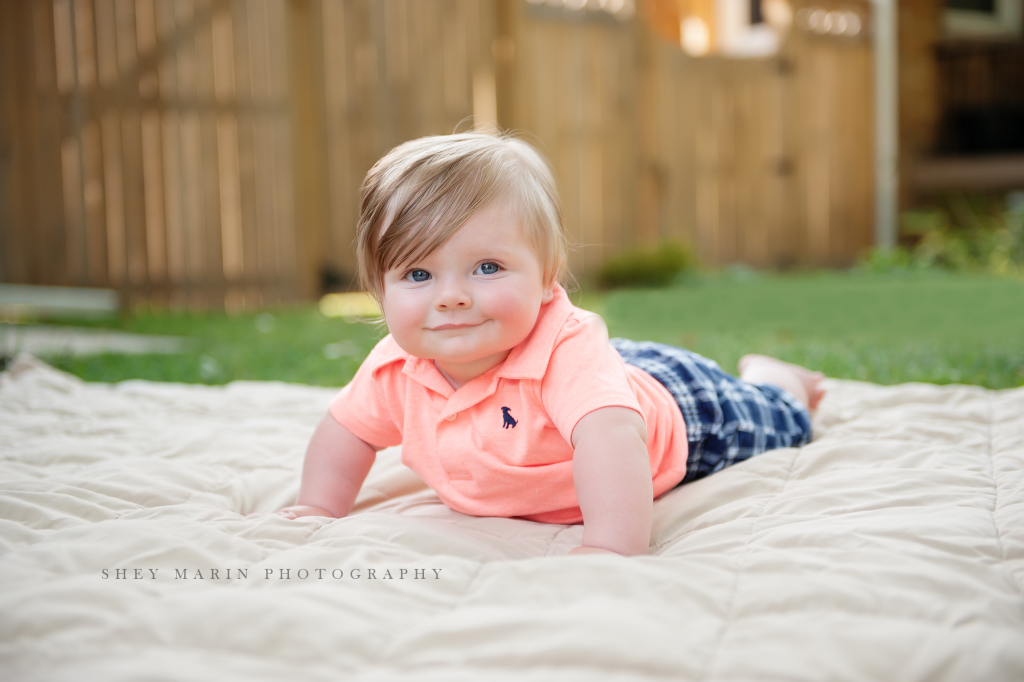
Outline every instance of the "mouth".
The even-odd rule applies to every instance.
[[[468,328],[478,326],[478,324],[464,323],[466,324],[446,324],[431,328],[429,329],[432,331],[440,331],[457,329]]]

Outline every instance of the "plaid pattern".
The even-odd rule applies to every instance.
[[[689,445],[687,472],[682,483],[693,481],[771,449],[802,446],[811,441],[811,425],[809,411],[789,392],[770,384],[752,385],[725,373],[715,362],[687,350],[651,342],[637,342],[617,338],[610,341],[624,361],[646,371],[669,390],[683,413]]]

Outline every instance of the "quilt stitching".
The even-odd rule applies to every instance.
[[[545,552],[545,556],[552,556],[552,551],[561,535],[575,527],[571,525],[570,526],[566,526],[558,530],[547,542],[547,547]]]
[[[996,517],[996,511],[999,507],[999,485],[996,477],[993,442],[993,430],[994,416],[993,399],[990,393],[988,403],[989,410],[988,421],[988,451],[993,491],[993,505],[990,512],[1001,557],[1001,563],[1004,567],[1008,559],[1005,545],[1002,538],[1002,532]],[[1011,579],[1006,579],[1012,590],[1020,596],[1024,596],[1016,582]]]
[[[477,581],[484,569],[488,564],[482,563],[477,565],[475,571],[454,603],[445,613],[454,613],[460,611],[472,592]],[[396,648],[404,644],[403,637],[397,637],[391,640],[390,645],[383,650],[382,654],[376,663],[379,665],[385,665],[387,661],[394,660]],[[420,626],[425,627],[432,621],[434,621],[442,615],[440,609],[436,609],[433,614],[424,618]]]
[[[744,544],[741,556],[737,563],[736,576],[728,603],[727,615],[714,646],[704,673],[699,679],[707,680],[714,669],[720,653],[725,636],[735,618],[733,613],[741,579],[750,552],[749,548],[756,524],[764,515],[768,506],[777,499],[785,492],[792,477],[796,462],[804,448],[799,448],[793,456],[781,489],[773,496],[764,503],[757,517],[752,520],[750,526],[750,531]]]
[[[310,544],[315,536],[322,530],[327,527],[330,526],[333,520],[321,523],[315,528],[306,536],[302,542],[302,546],[306,546]]]

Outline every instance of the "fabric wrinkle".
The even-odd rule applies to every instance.
[[[708,680],[713,671],[727,633],[732,625],[735,616],[734,611],[744,569],[751,551],[750,544],[755,534],[755,528],[757,524],[764,516],[770,504],[783,495],[791,480],[797,459],[802,451],[802,448],[797,448],[792,456],[790,466],[780,489],[777,493],[766,500],[759,513],[750,523],[750,530],[745,541],[735,572],[736,577],[729,599],[727,610],[727,615],[709,659],[705,674],[701,676],[700,680]]]

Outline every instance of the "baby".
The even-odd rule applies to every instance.
[[[361,280],[381,305],[390,334],[380,341],[345,388],[334,398],[308,444],[297,504],[277,512],[284,517],[347,516],[379,448],[402,444],[402,459],[454,510],[474,516],[518,517],[545,523],[584,524],[582,545],[570,553],[646,554],[650,540],[653,500],[671,489],[769,449],[806,444],[811,436],[810,414],[822,396],[821,374],[764,356],[748,355],[740,361],[740,380],[725,373],[712,361],[676,347],[609,338],[601,317],[572,306],[561,284],[567,273],[567,244],[556,187],[547,164],[531,146],[514,138],[470,133],[417,139],[393,149],[370,170],[362,186],[357,248]]]

